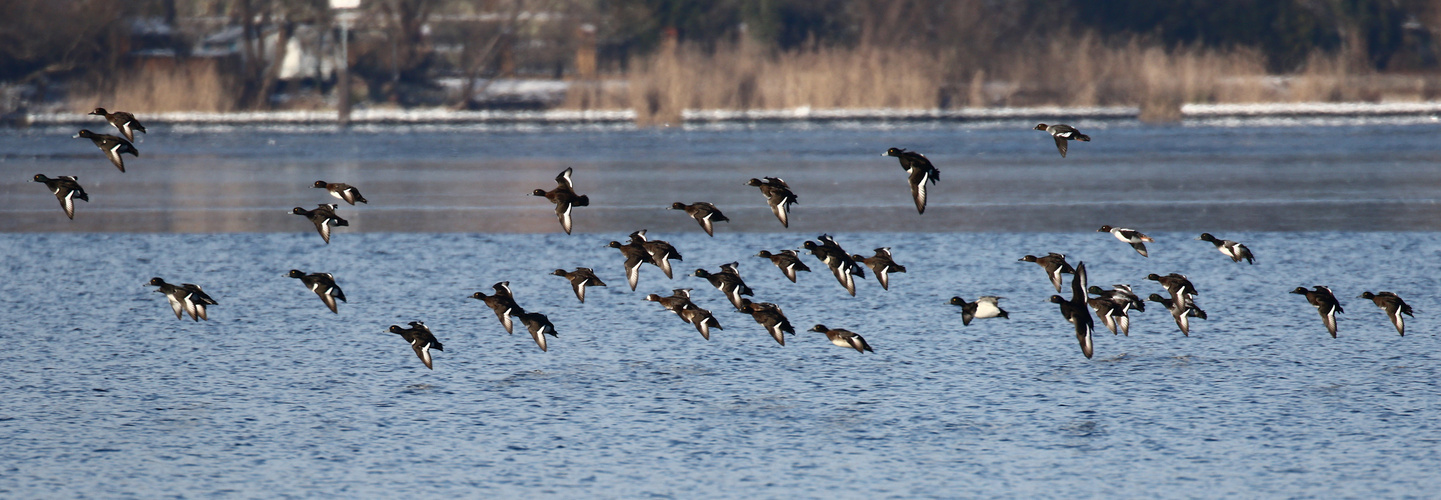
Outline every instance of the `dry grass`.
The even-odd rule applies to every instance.
[[[1424,99],[1436,93],[1436,79],[1412,77],[1397,84],[1370,72],[1355,54],[1314,54],[1301,72],[1288,75],[1267,74],[1263,55],[1250,49],[1219,50],[1196,47],[1165,48],[1139,40],[1110,44],[1088,34],[1075,37],[1059,37],[1048,44],[1016,50],[1009,54],[983,58],[952,54],[949,61],[924,51],[867,47],[827,48],[771,53],[739,46],[707,52],[685,46],[661,51],[617,76],[630,84],[619,88],[578,84],[563,106],[578,109],[635,109],[641,125],[676,124],[685,109],[891,108],[941,108],[956,104],[974,107],[1017,106],[1138,106],[1144,121],[1178,121],[1183,103],[1319,102]]]
[[[237,89],[232,78],[225,76],[215,60],[191,60],[185,64],[177,64],[172,60],[157,58],[90,89],[75,92],[70,99],[70,108],[84,111],[97,107],[124,110],[137,113],[150,113],[180,111],[222,112],[236,110]]]
[[[814,50],[768,54],[742,46],[723,49],[710,53],[685,47],[659,53],[638,64],[623,77],[630,83],[623,91],[608,91],[598,86],[581,86],[567,98],[566,106],[574,108],[634,108],[642,125],[678,123],[683,109],[783,109],[803,107],[824,108],[928,108],[936,106],[942,79],[934,63],[918,52],[875,49],[818,48]]]

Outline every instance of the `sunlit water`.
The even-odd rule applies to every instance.
[[[0,494],[7,497],[222,496],[449,496],[872,497],[1429,496],[1441,490],[1441,396],[1435,313],[1441,234],[1346,205],[1346,197],[1366,198],[1416,222],[1434,214],[1435,131],[1412,127],[1292,130],[1307,147],[1257,146],[1208,153],[1183,138],[1214,144],[1223,136],[1285,137],[1273,130],[1111,127],[1173,154],[1112,151],[1096,161],[1102,142],[1078,145],[1061,161],[1042,135],[1002,147],[927,128],[656,132],[524,132],[293,136],[305,145],[341,143],[332,150],[296,148],[246,161],[244,143],[288,139],[262,132],[181,139],[218,143],[215,156],[140,158],[126,175],[112,170],[89,144],[54,143],[76,155],[27,157],[17,139],[5,162],[4,206],[17,233],[0,234],[7,325],[0,357]],[[1132,283],[1144,295],[1161,290],[1143,275],[1181,271],[1193,278],[1209,316],[1185,338],[1157,305],[1135,314],[1129,338],[1098,331],[1095,360],[1086,360],[1049,296],[1055,293],[1039,267],[1016,259],[1053,250],[1087,263],[1092,284]],[[632,210],[648,222],[577,212],[577,234],[561,235],[544,201],[521,196],[568,164],[590,165],[600,198],[627,193],[611,174],[644,180],[652,160],[680,176],[640,192]],[[761,197],[739,183],[773,166],[814,181],[787,232],[761,206],[738,210],[710,239],[680,213],[650,208],[674,188],[756,204]],[[91,219],[121,220],[190,196],[126,193],[170,176],[217,177],[237,190],[234,227],[149,227],[150,221],[116,234]],[[755,252],[798,247],[824,230],[854,254],[888,245],[909,273],[893,275],[889,292],[867,278],[850,298],[813,257],[795,285]],[[334,161],[372,178],[369,206],[343,207],[361,219],[325,246],[307,222],[283,210],[325,200],[303,186]],[[915,214],[892,158],[843,159],[835,148],[873,155],[905,135],[921,137],[915,148],[970,158],[965,169],[942,166],[942,182],[925,216]],[[690,270],[738,260],[758,299],[781,305],[799,331],[782,347]],[[684,253],[673,281],[647,265],[635,293],[626,287],[619,252],[603,245],[643,226]],[[488,308],[467,295],[509,280],[522,307],[549,315],[561,333],[542,353],[523,330],[508,336]],[[456,152],[472,146],[511,160],[474,160],[501,172],[508,161],[523,163],[493,195],[430,200],[405,190],[469,179]],[[72,224],[29,175],[67,165],[99,180]],[[163,297],[143,284],[152,276],[201,285],[219,301],[208,322],[176,321]],[[465,219],[508,211],[526,219],[507,231],[442,233],[424,221],[453,199],[478,206]],[[643,295],[687,286],[725,327],[708,341]],[[1085,175],[1114,167],[1151,179],[1209,179],[1194,169],[1214,168],[1243,195],[1108,182]],[[1010,223],[976,222],[970,212],[988,196],[1007,207],[1057,200],[1065,224],[1019,218]],[[446,347],[428,371],[387,325],[426,321]],[[1329,338],[1314,308],[1290,288],[1328,284],[1345,305],[1338,339]],[[332,272],[350,300],[335,315],[285,271]],[[1001,295],[1012,317],[962,324],[950,296]],[[1379,309],[1355,295],[1384,289],[1400,293],[1418,311],[1399,337]],[[1093,227],[1158,219],[1149,259]],[[1275,193],[1232,177],[1271,168],[1338,179],[1328,187],[1293,178]],[[606,283],[580,304],[553,268],[593,267]],[[1197,236],[1200,228],[1251,246],[1257,265],[1234,264]],[[876,353],[858,354],[805,330],[818,323],[864,334]],[[428,164],[406,185],[405,153],[359,154],[364,141],[422,144],[411,155]],[[1070,181],[1027,188],[1023,172],[1075,173]],[[1266,231],[1309,204],[1326,215],[1289,222],[1306,231]],[[1156,207],[1187,197],[1191,219],[1161,220]],[[1135,193],[1153,208],[1113,210],[1116,189]],[[426,232],[409,233],[379,222],[388,213]],[[833,172],[874,189],[822,183]],[[966,168],[1002,182],[989,191]],[[1391,188],[1343,177],[1396,179]],[[104,192],[132,208],[99,206]],[[1226,206],[1239,206],[1235,220],[1214,215]],[[1356,232],[1365,226],[1426,231]],[[751,163],[770,154],[783,156],[771,165]],[[990,168],[987,154],[1010,158]],[[959,134],[1007,135],[980,128]]]

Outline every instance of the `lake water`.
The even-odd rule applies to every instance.
[[[0,244],[8,328],[0,363],[0,497],[855,497],[1429,497],[1441,490],[1441,351],[1438,347],[1441,158],[1436,125],[1381,123],[1151,126],[1103,121],[1063,161],[1047,137],[1018,123],[959,125],[941,123],[723,126],[659,132],[577,127],[317,130],[265,127],[172,129],[157,124],[121,175],[90,145],[59,129],[10,130],[0,142]],[[1098,331],[1095,360],[1083,358],[1040,267],[1016,259],[1052,250],[1087,263],[1092,284],[1131,283],[1144,295],[1161,290],[1145,274],[1179,272],[1190,275],[1210,316],[1184,338],[1159,306],[1134,315],[1129,338]],[[756,251],[798,247],[825,231],[854,254],[888,245],[909,273],[892,275],[889,292],[866,278],[852,298],[807,254],[812,271],[792,285]],[[781,305],[799,331],[782,347],[690,270],[738,260],[758,299]],[[542,353],[523,330],[508,336],[487,307],[467,295],[508,279],[521,306],[549,315],[561,335]],[[643,226],[684,253],[673,281],[647,265],[635,293],[626,287],[619,252],[603,245]],[[317,179],[360,185],[371,204],[339,209],[351,222],[326,246],[307,221],[284,212],[331,199],[305,186]],[[925,215],[916,215],[895,160],[877,156],[890,145],[925,151],[943,172]],[[576,209],[576,235],[564,235],[544,199],[524,196],[570,165],[595,206]],[[708,340],[642,296],[688,286],[724,327]],[[201,284],[217,301],[207,322],[177,321],[148,278]],[[801,196],[789,231],[779,226],[745,178],[784,176]],[[27,179],[34,174],[79,175],[92,200],[67,221],[51,194]],[[388,325],[425,321],[446,346],[428,371]],[[1329,285],[1346,307],[1334,340],[1294,286]],[[285,271],[332,272],[350,300],[335,315]],[[1403,338],[1360,293],[1385,289],[1400,293],[1417,311]],[[950,296],[1001,295],[1011,317],[962,324]],[[732,218],[710,238],[668,202],[713,200]],[[611,286],[591,289],[583,305],[551,269],[590,266]],[[860,355],[805,330],[817,323],[862,333],[876,351]],[[1103,224],[1134,226],[1156,238],[1148,259],[1095,228]],[[1247,243],[1258,264],[1234,264],[1196,236],[1202,231]]]

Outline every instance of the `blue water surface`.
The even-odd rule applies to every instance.
[[[851,298],[814,259],[795,285],[755,252],[797,247],[815,234],[723,232],[711,238],[693,228],[650,236],[671,241],[684,255],[673,281],[647,265],[635,293],[626,287],[619,252],[602,245],[625,234],[339,233],[328,247],[313,232],[204,234],[0,233],[6,325],[0,339],[0,496],[15,498],[158,497],[1134,497],[1429,497],[1441,490],[1441,394],[1435,311],[1441,311],[1435,267],[1441,236],[1431,232],[1236,232],[1217,235],[1245,242],[1258,255],[1257,265],[1234,264],[1190,232],[1154,232],[1149,259],[1103,233],[835,233],[852,254],[887,245],[909,272],[892,276],[889,292],[867,278]],[[1088,265],[1091,284],[1131,283],[1144,295],[1161,290],[1145,274],[1189,274],[1210,317],[1184,338],[1161,307],[1134,314],[1130,337],[1097,331],[1095,360],[1085,359],[1049,296],[1055,292],[1039,267],[1016,259],[1053,250]],[[780,304],[799,331],[782,347],[690,270],[737,260],[757,299]],[[542,353],[523,330],[508,336],[489,309],[467,295],[508,279],[522,307],[549,315],[561,335]],[[208,322],[176,321],[163,297],[143,284],[153,276],[201,285],[219,301]],[[725,327],[708,341],[643,295],[687,286]],[[423,320],[446,346],[428,371],[388,325]],[[1289,289],[1329,285],[1344,304],[1339,339],[1328,336],[1314,308]],[[1359,292],[1384,290],[1399,292],[1417,309],[1403,338]],[[332,272],[349,299],[336,315],[285,271]],[[982,319],[964,327],[950,296],[1001,295],[1010,319]],[[553,268],[593,267],[609,287],[592,289],[582,305]],[[859,332],[876,348],[873,354],[836,347],[808,328],[818,323]]]

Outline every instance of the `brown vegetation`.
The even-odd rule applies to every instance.
[[[135,69],[93,85],[87,89],[72,92],[69,108],[77,111],[105,107],[143,113],[182,111],[222,112],[236,110],[236,85],[218,65],[218,61],[213,59],[192,59],[186,64],[176,64],[174,59],[155,59]]]
[[[1302,71],[1288,75],[1269,75],[1262,53],[1249,49],[1220,50],[1197,47],[1164,48],[1135,39],[1110,45],[1089,34],[1018,50],[971,66],[952,65],[923,50],[870,47],[817,47],[788,51],[763,51],[741,44],[707,50],[683,45],[658,52],[610,76],[628,82],[624,87],[577,86],[567,100],[567,108],[634,109],[641,124],[677,123],[684,109],[896,108],[925,109],[959,107],[1040,106],[1133,106],[1141,108],[1142,119],[1153,121],[1179,120],[1181,105],[1195,103],[1318,102],[1434,99],[1441,94],[1437,77],[1410,77],[1398,85],[1394,76],[1377,75],[1344,51],[1333,55],[1313,53]]]

